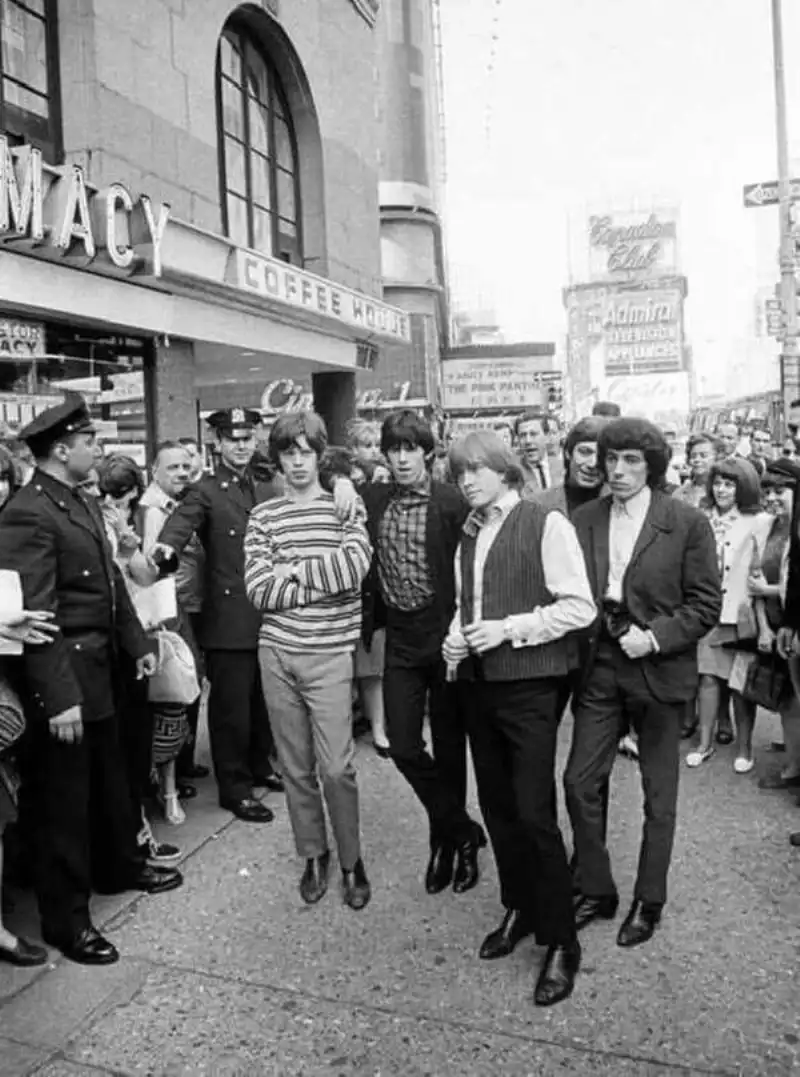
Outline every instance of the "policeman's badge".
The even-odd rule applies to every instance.
[[[243,409],[239,408],[233,408],[231,415],[231,420],[233,424],[243,424],[245,421],[245,414]]]

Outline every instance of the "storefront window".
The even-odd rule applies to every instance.
[[[126,452],[144,466],[148,449],[145,368],[151,348],[150,341],[124,336],[99,334],[67,327],[31,322],[0,314],[0,441],[12,438],[42,410],[61,401],[65,392],[72,389],[84,396],[97,423],[98,437],[106,450]]]
[[[58,111],[57,39],[55,21],[55,3],[51,0],[0,0],[0,130],[14,142],[25,142],[38,147],[50,163],[59,163],[61,154],[60,123]]]
[[[299,219],[299,199],[296,142],[285,95],[274,67],[256,46],[246,31],[234,26],[225,30],[220,41],[217,68],[217,89],[223,217],[226,234],[235,242],[297,265],[302,265]]]

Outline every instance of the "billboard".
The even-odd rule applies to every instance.
[[[603,388],[603,399],[618,403],[624,415],[644,417],[660,425],[675,423],[680,431],[685,428],[690,410],[690,376],[687,371],[663,374],[629,375],[608,378]]]
[[[677,230],[677,211],[672,208],[644,213],[632,211],[594,214],[589,217],[586,236],[588,244],[588,282],[637,280],[652,279],[676,273],[678,269]]]
[[[553,357],[510,357],[447,359],[442,361],[442,406],[446,411],[455,410],[483,411],[492,409],[536,407],[546,408],[548,403],[548,388],[561,380],[561,374],[553,369]]]

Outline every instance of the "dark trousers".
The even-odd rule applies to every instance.
[[[605,839],[605,811],[602,792],[615,763],[619,735],[630,724],[638,736],[639,760],[645,804],[645,820],[634,897],[644,902],[661,905],[666,901],[668,873],[674,839],[679,772],[680,727],[685,710],[685,703],[664,703],[651,696],[641,663],[627,658],[617,644],[601,643],[590,678],[575,708],[573,745],[564,778],[567,804],[573,828],[582,892],[593,898],[617,894]]]
[[[195,762],[195,751],[201,702],[201,696],[196,701],[188,706],[186,712],[190,733],[177,758],[176,769],[178,776],[190,774]],[[202,677],[204,673],[204,659],[197,640],[197,631],[200,615],[195,613],[189,613],[180,609],[180,634],[191,648],[197,667],[198,679],[202,685]]]
[[[89,902],[92,885],[102,889],[120,889],[131,881],[142,863],[135,841],[140,821],[134,814],[116,717],[85,723],[82,742],[68,744],[51,737],[47,723],[38,724],[29,732],[23,758],[23,781],[20,811],[30,828],[34,843],[34,878],[43,932],[53,939],[68,939],[90,925]]]
[[[471,838],[473,825],[466,811],[467,765],[466,727],[459,703],[458,685],[446,683],[444,663],[437,657],[413,666],[386,666],[383,679],[383,688],[387,735],[393,760],[418,797],[429,817],[431,843],[447,842],[459,844]],[[423,735],[426,701],[429,713],[433,756],[426,750]]]
[[[565,688],[563,680],[551,678],[510,682],[475,682],[471,687],[468,723],[480,803],[496,859],[503,906],[521,911],[532,922],[540,945],[568,945],[575,937],[571,875],[556,812],[555,767],[558,725],[564,708]]]
[[[140,818],[142,803],[151,793],[152,748],[153,740],[153,712],[148,700],[148,683],[146,679],[136,680],[135,663],[125,655],[120,655],[118,706],[120,737],[128,782],[136,817]]]
[[[252,796],[253,778],[271,773],[274,745],[262,689],[257,650],[248,651],[232,651],[214,650],[206,653],[207,674],[210,682],[208,713],[211,752],[220,798],[237,801]]]

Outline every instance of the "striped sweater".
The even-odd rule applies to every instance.
[[[324,492],[310,502],[297,502],[282,496],[258,505],[250,515],[245,538],[245,587],[251,603],[264,614],[259,642],[292,651],[347,651],[354,648],[360,633],[362,607],[360,587],[370,567],[372,551],[366,530],[363,505],[356,521],[342,523],[335,514],[332,495]],[[299,581],[276,575],[276,567],[298,565]]]

